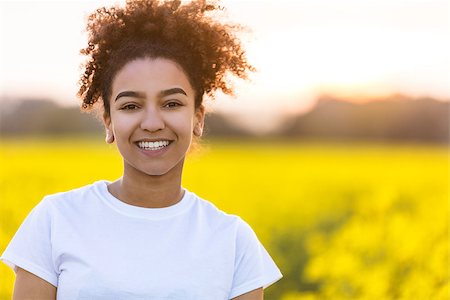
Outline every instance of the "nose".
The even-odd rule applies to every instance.
[[[147,131],[151,132],[155,132],[164,129],[165,125],[165,123],[162,115],[158,108],[152,107],[147,107],[144,111],[140,125],[141,129]]]

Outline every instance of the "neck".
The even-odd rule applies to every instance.
[[[161,175],[149,175],[141,172],[133,168],[125,166],[123,176],[119,179],[108,186],[109,192],[122,201],[131,205],[149,208],[161,208],[170,206],[179,202],[183,196],[183,191],[181,187],[181,182],[183,162],[165,174]]]

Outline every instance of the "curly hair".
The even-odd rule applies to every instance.
[[[216,3],[205,0],[196,0],[182,5],[180,0],[161,1],[155,0],[127,0],[125,7],[113,6],[109,8],[103,7],[98,9],[88,17],[87,31],[89,35],[88,46],[79,52],[88,58],[82,66],[84,70],[79,82],[80,87],[77,94],[82,100],[82,109],[88,111],[101,99],[103,103],[104,113],[109,116],[110,112],[109,99],[111,95],[111,87],[115,74],[127,63],[132,60],[145,57],[156,58],[160,57],[170,59],[178,63],[186,73],[189,80],[196,93],[195,98],[195,107],[202,105],[204,93],[213,98],[215,91],[219,89],[226,94],[233,94],[233,91],[226,79],[226,74],[230,73],[242,79],[248,79],[248,71],[255,71],[254,67],[247,62],[246,54],[234,32],[242,28],[238,25],[216,23],[207,13],[224,9]]]

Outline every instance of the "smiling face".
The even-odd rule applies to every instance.
[[[124,161],[124,174],[157,175],[162,175],[172,172],[181,172],[186,154],[190,146],[194,132],[202,132],[204,120],[204,107],[194,108],[195,92],[191,85],[187,76],[178,64],[171,60],[160,58],[141,58],[129,62],[121,69],[117,73],[112,83],[110,103],[110,115],[105,117],[104,121],[106,127],[113,135]]]

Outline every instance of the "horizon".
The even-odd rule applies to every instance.
[[[212,111],[207,108],[207,116],[212,117],[222,117],[230,124],[227,126],[236,126],[236,129],[254,136],[263,136],[267,134],[271,135],[277,133],[281,133],[285,128],[286,124],[293,122],[295,120],[299,120],[311,113],[316,116],[318,112],[323,111],[323,107],[336,107],[336,103],[342,108],[351,108],[347,105],[350,104],[353,110],[358,109],[362,106],[371,105],[376,102],[381,102],[385,108],[391,107],[399,112],[407,113],[408,110],[398,110],[398,105],[406,102],[427,101],[428,104],[436,105],[436,103],[446,103],[450,105],[449,99],[446,100],[437,98],[424,96],[420,97],[413,97],[403,94],[393,94],[381,97],[375,97],[356,100],[355,99],[329,94],[323,94],[315,98],[312,106],[308,110],[297,112],[286,112],[278,117],[277,121],[268,129],[256,128],[248,125],[245,115],[239,115],[219,110]],[[80,105],[75,105],[75,103],[63,103],[46,98],[28,99],[30,98],[2,99],[0,96],[0,102],[4,102],[5,105],[0,108],[0,113],[5,115],[11,112],[19,112],[16,107],[25,108],[25,111],[29,111],[30,104],[35,109],[40,109],[32,104],[34,101],[42,101],[50,104],[54,104],[56,109],[63,110],[69,108],[78,110],[80,114],[88,113],[95,119],[98,115],[96,108],[88,112],[82,110]],[[43,107],[49,108],[47,104]],[[335,113],[339,114],[340,109]],[[50,114],[48,118],[52,118]]]

